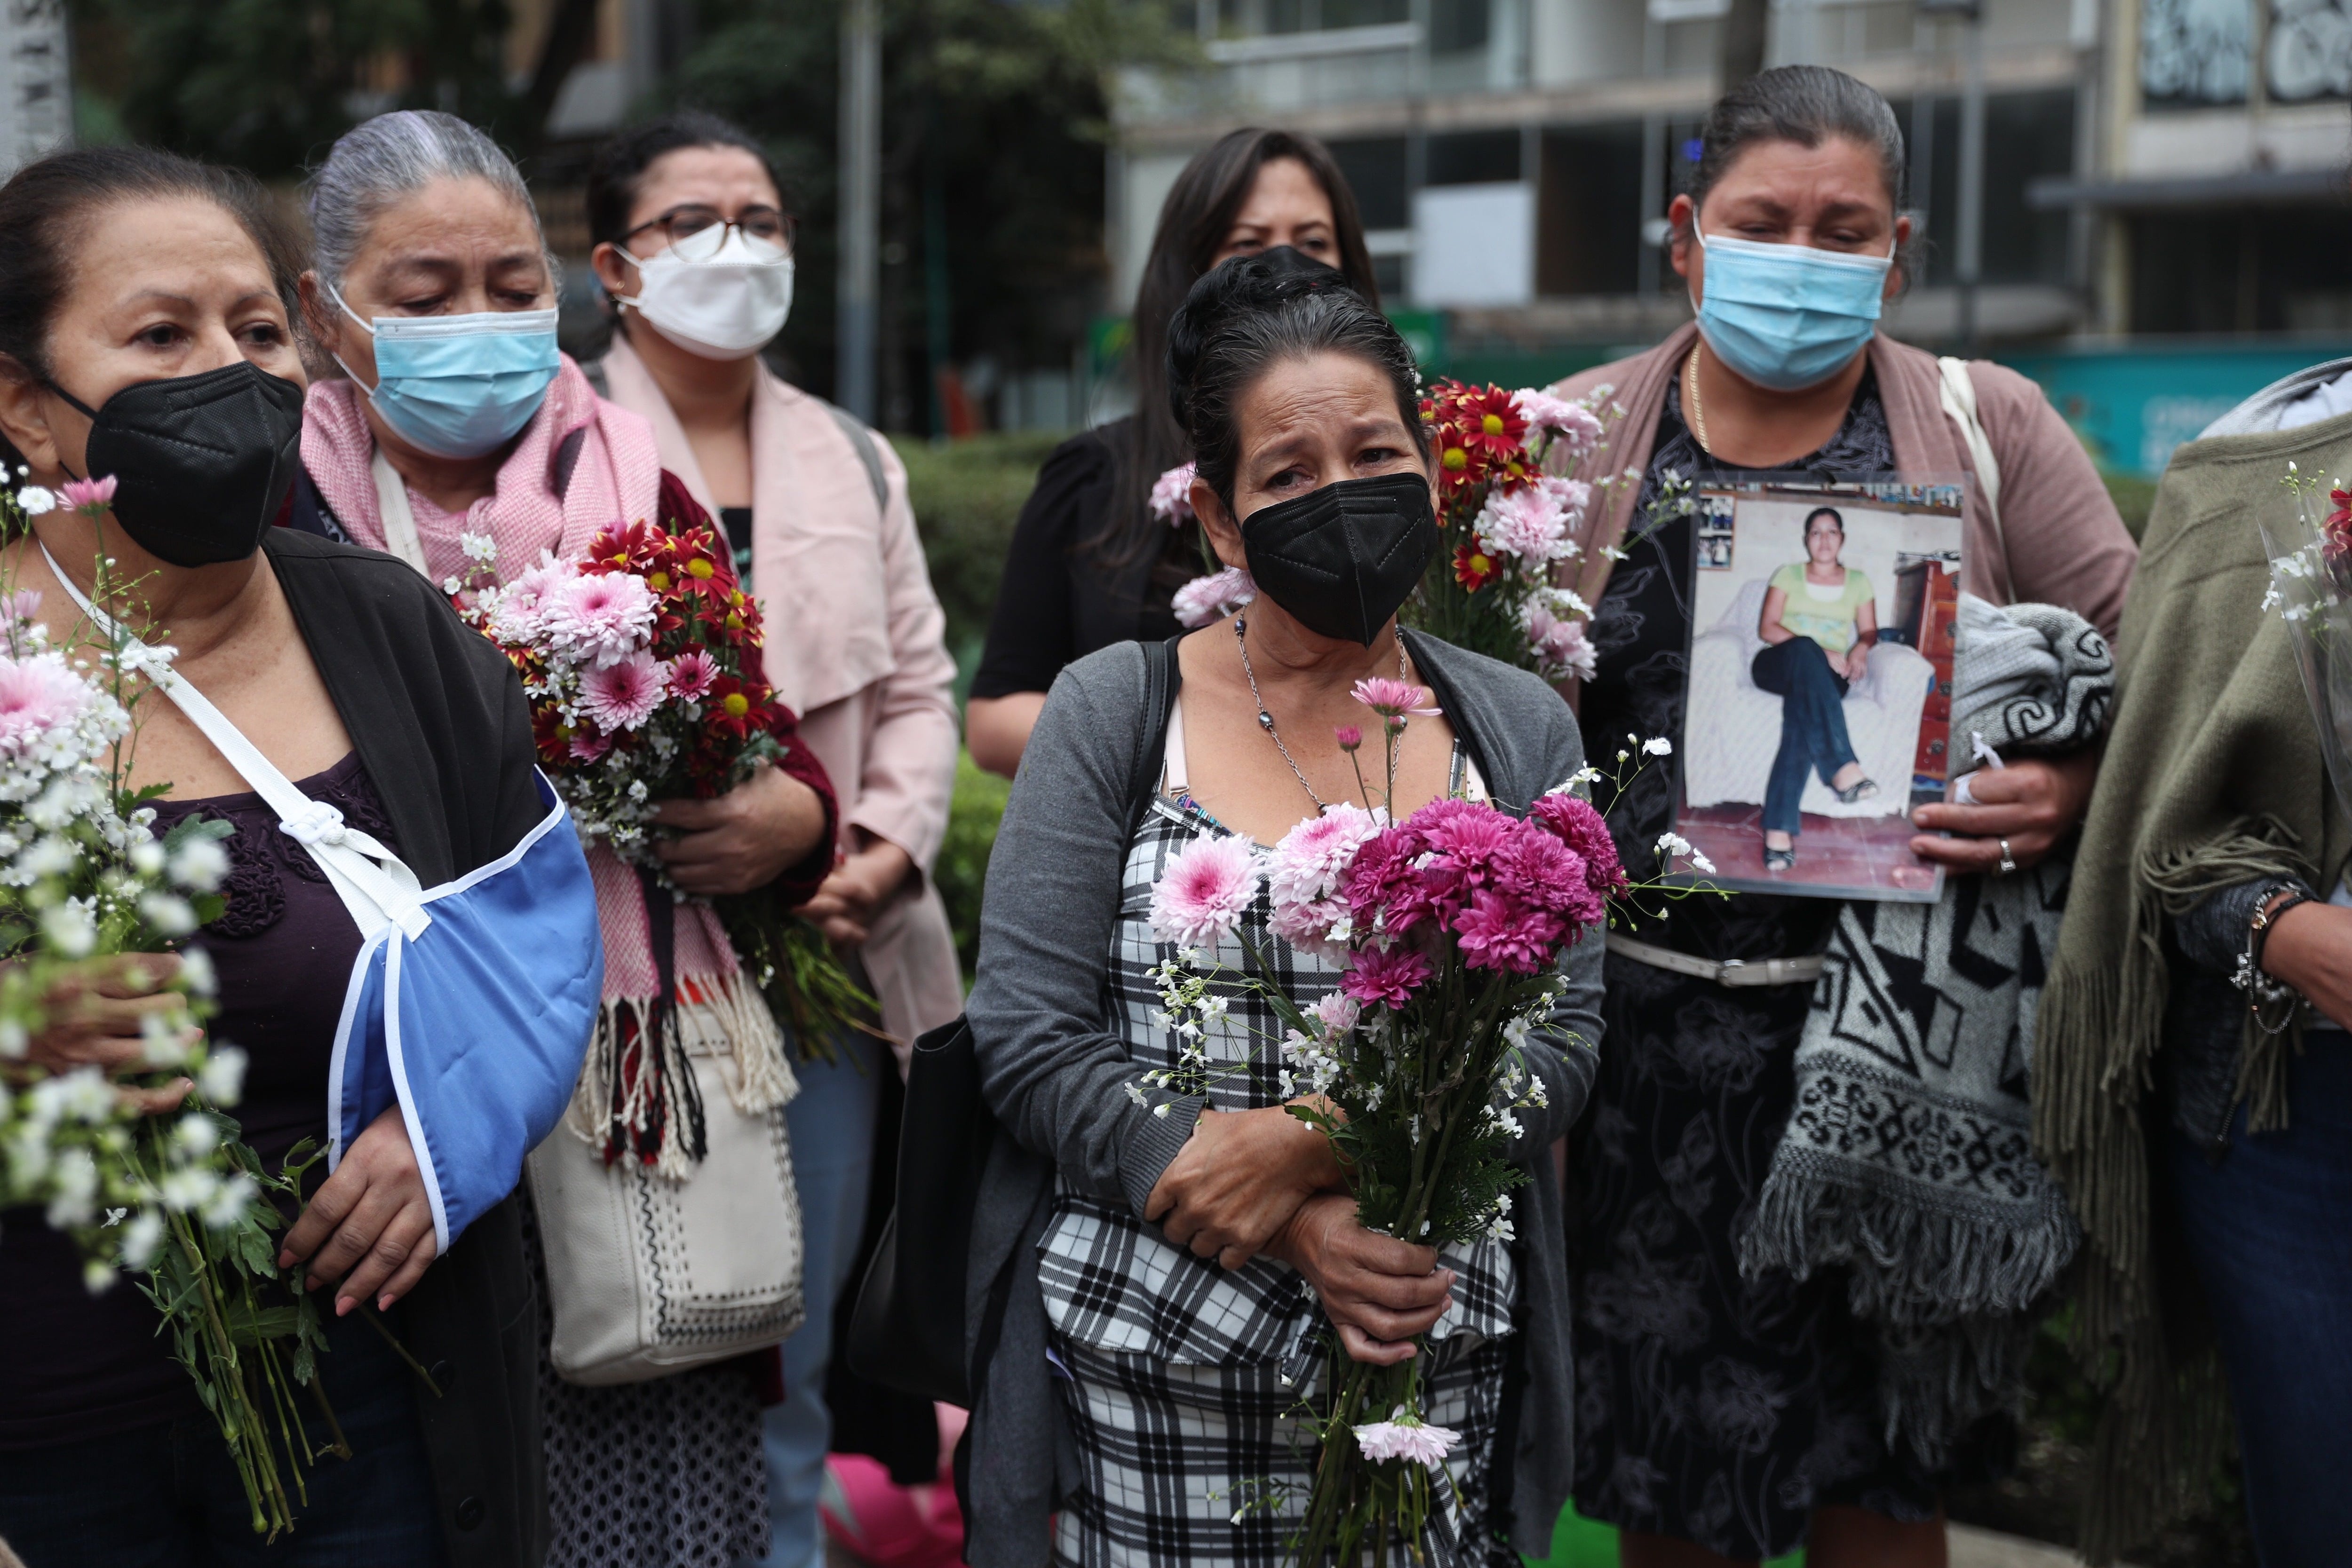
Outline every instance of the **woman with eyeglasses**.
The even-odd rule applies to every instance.
[[[496,581],[520,574],[549,552],[578,560],[603,529],[649,519],[672,529],[711,525],[639,416],[603,400],[555,342],[556,272],[528,192],[513,164],[486,134],[450,114],[404,110],[370,119],[336,142],[308,191],[315,254],[299,289],[311,343],[339,374],[313,384],[306,403],[292,524],[397,555],[438,585],[484,570]],[[542,1358],[538,1415],[544,1426],[551,1542],[546,1568],[702,1568],[762,1551],[768,1532],[759,1427],[766,1369],[729,1361],[618,1386],[581,1387],[560,1377]],[[581,1095],[591,1103],[621,1103],[616,1060],[656,1007],[680,1016],[683,1032],[782,1055],[765,1009],[707,902],[654,904],[631,868],[600,843],[588,853],[606,948],[600,1047]],[[773,887],[788,905],[812,899],[834,870],[835,800],[816,750],[782,725],[783,760],[718,799],[666,801],[656,817],[670,832],[660,851],[677,888],[706,898]],[[594,1161],[599,1153],[566,1121],[532,1158]],[[541,1278],[542,1347],[567,1302]],[[663,925],[672,938],[667,979],[653,955]],[[552,1235],[560,1210],[539,1209],[540,1235]]]
[[[650,421],[662,462],[726,528],[743,582],[763,605],[769,673],[834,782],[840,804],[839,861],[806,908],[880,1004],[882,1030],[905,1043],[961,1011],[961,969],[944,908],[928,873],[945,834],[960,741],[941,608],[932,590],[900,463],[888,443],[840,410],[782,380],[759,355],[784,326],[793,290],[793,226],[772,169],[751,136],[711,114],[682,111],[628,131],[604,147],[591,167],[587,201],[596,272],[615,310],[610,352],[591,368],[612,401]],[[794,1065],[802,1089],[787,1110],[803,1226],[805,1321],[783,1347],[784,1401],[766,1412],[765,1446],[773,1541],[764,1563],[805,1568],[824,1561],[817,1504],[835,1426],[826,1401],[835,1303],[859,1260],[888,1056],[871,1037],[848,1032]],[[871,1426],[879,1409],[892,1409],[916,1457],[937,1454],[931,1407],[903,1409],[883,1391],[860,1388],[852,1415]]]

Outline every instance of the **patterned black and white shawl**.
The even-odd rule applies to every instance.
[[[1933,1466],[1980,1415],[2018,1406],[2038,1306],[2074,1254],[2081,1234],[2057,1186],[2032,1156],[2029,1083],[2036,1009],[2066,901],[2073,847],[2013,875],[1949,876],[1940,900],[1931,904],[1850,902],[1841,910],[1794,1064],[1798,1084],[1790,1122],[1741,1246],[1742,1270],[1846,1268],[1853,1313],[1878,1331],[1880,1404],[1890,1447],[1901,1436]],[[1979,742],[2005,761],[2064,753],[2097,742],[2114,699],[2114,665],[2105,639],[2082,617],[2047,604],[2000,607],[1963,595],[1950,751],[1957,771],[1985,762]]]

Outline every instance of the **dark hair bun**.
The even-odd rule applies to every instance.
[[[1271,314],[1314,294],[1336,294],[1361,300],[1342,273],[1286,246],[1251,255],[1232,258],[1201,277],[1192,286],[1168,328],[1167,379],[1171,406],[1180,429],[1189,430],[1192,385],[1204,353],[1222,330],[1244,318]]]

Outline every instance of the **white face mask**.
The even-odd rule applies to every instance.
[[[735,361],[752,355],[781,331],[788,317],[793,291],[794,264],[789,253],[773,242],[748,237],[730,226],[718,224],[642,260],[623,249],[622,253],[640,272],[639,294],[618,300],[623,307],[632,309],[666,339],[698,356]]]

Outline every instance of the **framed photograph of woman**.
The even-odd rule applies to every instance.
[[[1912,805],[1945,796],[1965,489],[1959,482],[1890,479],[1879,483],[1800,487],[1702,482],[1696,490],[1694,596],[1687,703],[1675,831],[1716,868],[1704,880],[1724,889],[1926,902],[1939,896],[1942,870],[1910,851]]]

